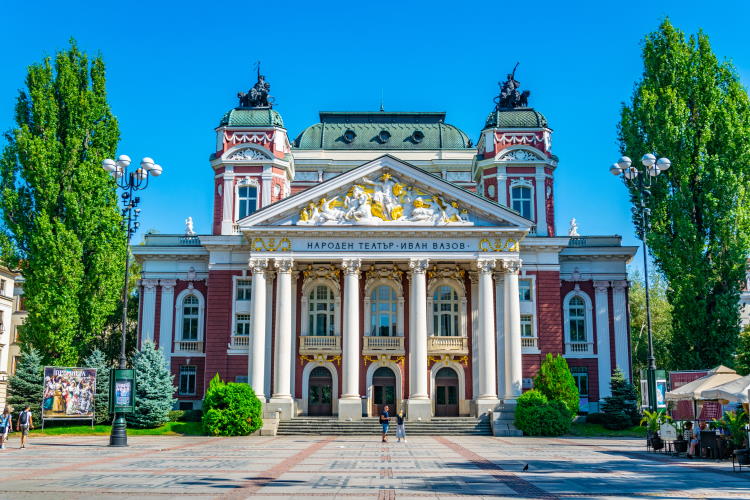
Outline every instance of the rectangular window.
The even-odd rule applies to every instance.
[[[183,319],[182,340],[187,341],[194,341],[198,339],[198,317],[190,316],[184,316]]]
[[[532,299],[531,284],[531,280],[523,279],[519,281],[519,295],[520,301],[531,301]]]
[[[585,367],[571,367],[571,372],[573,376],[577,386],[579,393],[580,397],[587,397],[589,389],[588,384],[588,369]]]
[[[0,279],[0,295],[6,296],[6,280],[2,279]]]
[[[239,211],[238,219],[241,219],[250,215],[256,211],[257,207],[257,188],[252,186],[242,186],[238,188]]]
[[[235,382],[238,383],[248,383],[248,376],[246,375],[235,376]]]
[[[236,316],[235,336],[250,336],[251,320],[251,316],[244,314],[240,314]]]
[[[14,375],[20,362],[21,358],[20,356],[14,356],[13,360],[13,364],[10,375]]]
[[[586,342],[585,322],[584,319],[571,317],[569,322],[570,328],[570,334],[571,342]]]
[[[252,282],[251,280],[246,280],[237,280],[237,291],[236,300],[251,300]]]
[[[183,366],[180,366],[179,381],[179,395],[194,395],[196,392],[196,366]]]
[[[532,192],[531,188],[522,186],[511,187],[511,201],[512,208],[518,212],[524,217],[528,219],[532,219],[532,207],[531,196]]]
[[[530,315],[520,315],[521,331],[521,337],[534,337],[533,332],[533,317]]]

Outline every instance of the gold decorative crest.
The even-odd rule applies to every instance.
[[[521,249],[518,240],[511,238],[504,239],[497,238],[491,241],[487,238],[482,238],[479,243],[479,250],[483,252],[517,252]]]
[[[289,239],[285,237],[277,240],[276,238],[265,238],[255,237],[251,242],[252,250],[258,252],[262,251],[275,252],[277,251],[282,252],[287,252],[291,250],[291,243]]]

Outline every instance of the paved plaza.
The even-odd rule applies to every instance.
[[[347,498],[398,499],[452,498],[622,498],[643,497],[663,499],[702,498],[750,498],[750,472],[732,473],[730,462],[697,462],[645,453],[640,439],[526,438],[499,438],[472,436],[415,436],[406,443],[380,443],[377,436],[339,437],[261,437],[231,438],[131,436],[129,448],[107,448],[107,436],[67,436],[63,437],[34,437],[30,448],[19,450],[17,436],[11,439],[10,448],[0,452],[0,498],[96,499],[160,497],[165,498],[187,497],[224,499],[259,498]],[[528,472],[521,470],[528,463]]]

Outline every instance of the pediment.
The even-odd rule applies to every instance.
[[[358,167],[263,209],[238,222],[241,229],[259,226],[298,226],[302,227],[319,226],[388,226],[401,227],[418,226],[447,227],[479,226],[512,227],[527,231],[534,223],[505,207],[460,188],[416,167],[390,156],[386,155]]]

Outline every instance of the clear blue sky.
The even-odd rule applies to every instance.
[[[642,70],[639,41],[667,15],[682,30],[692,34],[701,28],[708,33],[718,57],[733,60],[746,86],[750,80],[750,54],[747,37],[750,3],[744,1],[706,2],[681,1],[581,2],[504,2],[500,1],[448,2],[191,2],[87,2],[14,2],[3,7],[0,40],[4,49],[0,93],[0,131],[11,129],[14,100],[23,83],[26,66],[65,47],[72,36],[86,53],[103,55],[108,68],[109,99],[121,127],[120,151],[135,158],[152,155],[165,171],[143,195],[142,229],[154,228],[164,233],[183,231],[185,217],[193,216],[199,233],[210,232],[212,172],[207,160],[215,145],[214,128],[225,111],[236,105],[236,93],[254,83],[253,62],[260,59],[291,138],[316,121],[319,110],[377,110],[383,92],[386,110],[447,111],[447,120],[476,139],[498,91],[497,83],[519,61],[518,79],[532,92],[529,103],[546,115],[553,130],[553,151],[561,158],[556,174],[557,230],[563,235],[572,216],[577,218],[581,234],[622,234],[628,244],[635,244],[625,189],[606,169],[618,156],[615,128],[621,101],[627,100]]]

